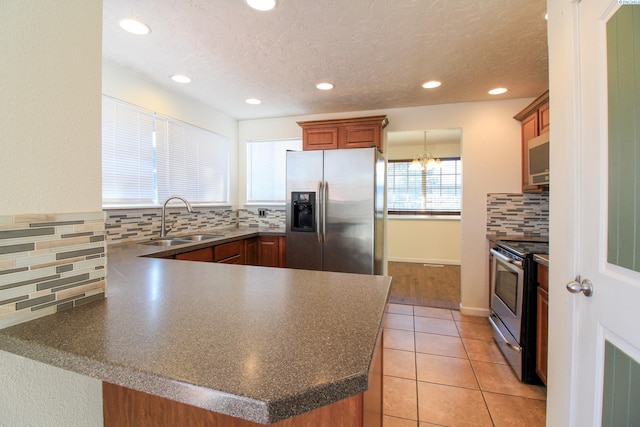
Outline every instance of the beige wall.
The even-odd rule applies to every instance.
[[[97,0],[42,1],[38,0],[2,0],[0,8],[0,38],[2,69],[0,89],[0,192],[3,198],[0,208],[0,215],[31,213],[91,212],[101,211],[101,112],[100,99],[102,2]],[[0,425],[102,426],[101,381],[73,374],[57,368],[0,351]]]
[[[246,155],[246,141],[254,139],[267,139],[301,137],[301,131],[296,121],[386,114],[389,119],[388,131],[454,128],[462,128],[463,196],[461,231],[461,309],[467,314],[487,315],[489,306],[486,228],[486,194],[490,192],[520,192],[520,125],[511,117],[530,103],[531,98],[499,101],[466,103],[320,115],[300,116],[270,119],[239,121],[239,159],[244,159]],[[243,204],[246,200],[245,162],[239,160],[239,203]]]
[[[460,264],[461,256],[461,220],[455,219],[389,218],[387,226],[387,247],[388,261],[447,264]]]
[[[96,211],[101,209],[101,117],[100,113],[101,15],[101,1],[67,1],[62,4],[32,0],[18,1],[3,1],[0,16],[0,36],[2,72],[0,87],[0,190],[3,200],[0,204],[0,214]]]

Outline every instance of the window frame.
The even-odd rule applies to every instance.
[[[284,206],[286,203],[286,151],[292,151],[290,146],[285,147],[283,151],[285,158],[284,166],[282,164],[282,172],[284,173],[283,180],[284,189],[283,190],[284,199],[280,200],[270,199],[272,200],[265,199],[267,200],[252,199],[252,190],[251,186],[253,181],[253,175],[255,168],[253,167],[252,158],[253,151],[250,147],[261,144],[270,143],[281,143],[285,144],[298,143],[298,150],[294,151],[303,151],[302,137],[296,137],[294,138],[266,139],[264,140],[250,140],[246,142],[245,165],[246,175],[245,173],[246,183],[246,195],[245,206],[252,206],[264,205],[277,206]],[[271,166],[274,170],[278,170],[278,165],[273,165]]]
[[[169,176],[171,171],[163,173],[158,168],[167,167],[171,169],[170,157],[161,157],[160,143],[168,144],[169,140],[161,142],[163,137],[167,138],[169,125],[179,128],[193,140],[190,144],[198,147],[209,140],[218,148],[213,149],[220,152],[215,154],[225,158],[220,161],[214,159],[211,164],[207,163],[202,165],[208,173],[212,167],[219,172],[216,176],[224,182],[214,186],[220,192],[219,196],[221,200],[201,200],[186,196],[193,205],[202,206],[222,207],[230,205],[230,171],[231,149],[229,137],[193,124],[151,111],[141,107],[103,94],[102,99],[103,114],[101,143],[103,155],[102,162],[102,191],[101,204],[104,209],[122,209],[153,208],[161,206],[165,199],[164,193],[172,192],[171,185],[167,187],[166,182],[159,178],[162,174]],[[105,143],[105,129],[115,126],[114,130],[127,122],[120,123],[114,115],[113,124],[105,125],[105,111],[110,111],[112,105],[114,113],[118,108],[130,111],[140,116],[150,117],[152,122],[151,132],[146,139],[152,140],[153,164],[141,163],[137,164],[138,169],[141,165],[151,166],[153,170],[144,169],[148,175],[138,173],[138,179],[145,182],[149,181],[153,182],[152,195],[145,198],[136,200],[130,197],[112,198],[105,199],[105,160],[109,165],[114,159],[104,157]],[[196,187],[199,191],[204,173],[200,173],[196,178]],[[200,155],[190,161],[198,163],[198,173],[201,168]],[[180,175],[180,181],[189,179],[189,174]],[[161,165],[160,158],[170,161]],[[117,138],[115,134],[111,135],[107,133],[106,137]],[[164,132],[159,129],[163,127],[167,128]],[[195,135],[202,134],[202,138]],[[117,157],[114,164],[118,163]],[[114,138],[115,143],[119,142]],[[106,143],[111,144],[112,140]],[[127,169],[125,173],[131,171]]]
[[[432,210],[424,209],[403,210],[391,209],[387,205],[387,214],[390,215],[405,217],[426,216],[448,216],[446,217],[460,216],[462,208],[462,168],[460,167],[459,177],[460,175],[460,210]],[[453,157],[440,157],[441,162],[448,161],[457,161],[461,162],[461,157],[457,156]],[[394,159],[392,160],[388,160],[388,163],[411,163],[413,159]],[[422,171],[423,195],[426,190],[426,170]],[[389,184],[389,174],[387,170],[387,201],[389,198],[391,191]]]

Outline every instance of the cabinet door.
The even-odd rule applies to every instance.
[[[547,384],[548,337],[548,269],[545,265],[538,264],[537,269],[537,279],[538,283],[537,292],[537,311],[536,344],[536,372],[543,382]]]
[[[538,285],[537,292],[537,306],[536,349],[536,372],[545,385],[547,384],[547,372],[548,350],[548,293]]]
[[[207,262],[213,262],[214,258],[213,255],[213,251],[211,247],[207,247],[209,248],[205,248],[184,253],[175,255],[175,259],[182,260],[196,261]]]
[[[269,267],[280,267],[280,260],[279,237],[271,236],[261,236],[259,239],[259,265]]]
[[[255,236],[254,238],[244,239],[245,257],[245,265],[259,265],[258,240]]]
[[[537,185],[529,185],[528,181],[529,179],[529,169],[528,142],[529,140],[538,136],[538,128],[539,124],[537,111],[522,121],[522,188],[523,192],[529,192],[539,190]]]
[[[380,123],[373,123],[371,124],[349,125],[343,126],[340,130],[340,135],[339,148],[365,148],[374,146],[381,150],[381,127]]]
[[[303,128],[303,150],[313,150],[336,149],[338,148],[338,126],[320,126],[318,127]]]
[[[540,107],[539,112],[539,134],[542,134],[548,132],[550,127],[550,123],[549,102]]]
[[[284,268],[286,267],[286,238],[284,237],[279,237],[279,267]]]

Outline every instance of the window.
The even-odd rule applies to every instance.
[[[288,140],[251,141],[247,142],[247,203],[286,203],[286,150],[298,151],[302,150],[302,139],[290,139]]]
[[[103,96],[102,139],[103,206],[157,205],[172,195],[181,195],[193,203],[228,203],[228,138],[194,126],[151,113]]]
[[[459,215],[461,210],[461,196],[462,180],[461,161],[458,157],[441,159],[441,167],[430,170],[408,170],[412,160],[390,160],[388,164],[388,178],[387,201],[389,214],[438,215]]]

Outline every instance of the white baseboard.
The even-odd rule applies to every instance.
[[[460,313],[464,315],[476,316],[481,317],[489,317],[490,313],[490,309],[473,307],[464,307],[461,302],[460,305]]]
[[[391,257],[387,259],[390,262],[398,262],[417,263],[432,264],[455,265],[459,265],[461,264],[460,260],[447,260],[433,259],[429,259],[407,258]]]

